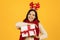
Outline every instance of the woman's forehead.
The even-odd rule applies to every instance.
[[[33,11],[31,11],[30,14],[35,14],[35,12]]]

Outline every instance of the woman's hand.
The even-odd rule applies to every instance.
[[[21,28],[16,28],[19,30],[21,30]]]
[[[37,28],[39,27],[35,24],[35,25]]]
[[[31,25],[31,23],[26,24],[29,25]]]
[[[34,36],[37,38],[39,38],[39,36]]]

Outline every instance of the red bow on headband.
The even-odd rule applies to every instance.
[[[35,3],[35,5],[32,1],[30,4],[30,8],[36,10],[39,8],[40,8],[40,4],[39,3]]]

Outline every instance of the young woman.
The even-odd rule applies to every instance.
[[[28,25],[33,24],[31,23],[35,24],[36,28],[36,31],[37,35],[33,37],[29,37],[25,38],[20,35],[20,39],[18,40],[42,40],[46,38],[47,38],[47,33],[44,29],[39,20],[38,21],[37,11],[33,9],[30,9],[27,14],[25,19],[22,21],[28,23]]]

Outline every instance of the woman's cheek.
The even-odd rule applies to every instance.
[[[35,19],[35,16],[33,16],[33,19]]]
[[[30,15],[29,14],[28,19],[30,19]]]

